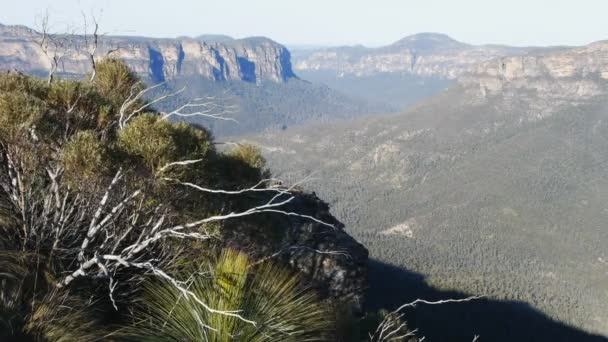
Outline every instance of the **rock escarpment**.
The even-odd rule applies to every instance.
[[[296,191],[294,199],[282,209],[316,219],[299,216],[272,216],[259,218],[267,223],[267,228],[260,230],[256,225],[245,222],[234,222],[223,231],[223,238],[230,247],[245,251],[250,255],[262,262],[273,259],[289,266],[318,291],[322,298],[329,298],[351,304],[355,310],[361,309],[367,287],[367,274],[368,250],[347,233],[343,225],[330,213],[328,205],[314,194]]]
[[[334,225],[330,227],[310,220],[290,219],[290,228],[283,241],[283,245],[290,246],[283,255],[282,259],[314,283],[323,295],[360,305],[363,301],[364,294],[367,286],[367,271],[368,251],[363,245],[359,243],[344,230],[344,225],[331,215],[329,211],[329,206],[314,194],[303,194],[298,196],[293,204],[295,210],[304,214],[314,216],[325,222]]]
[[[277,82],[284,82],[295,76],[291,68],[290,53],[285,47],[269,39],[260,37],[233,40],[209,38],[208,42],[204,36],[199,38],[161,39],[134,37],[116,37],[108,36],[100,39],[96,55],[102,57],[107,55],[122,59],[140,76],[157,82],[175,79],[181,77],[200,77],[211,81],[236,80],[257,83],[266,81]],[[38,44],[42,37],[40,33],[26,27],[0,25],[0,68],[17,70],[30,74],[45,74],[49,69],[52,63]],[[91,65],[85,51],[92,51],[91,41],[85,41],[84,37],[77,36],[58,51],[62,58],[58,72],[70,75],[82,75],[91,70]]]
[[[563,107],[573,105],[584,105],[608,93],[608,42],[598,42],[587,46],[559,51],[555,51],[543,53],[531,53],[524,55],[499,58],[478,65],[467,73],[458,78],[458,82],[465,87],[473,103],[482,103],[492,99],[497,99],[506,106],[519,108],[523,117],[530,121],[537,121],[555,114]]]
[[[524,55],[498,58],[478,65],[461,77],[460,82],[464,84],[478,84],[484,92],[498,93],[510,87],[535,90],[537,94],[547,98],[569,98],[583,100],[606,92],[606,82],[608,82],[608,42],[597,42],[584,47],[570,49],[545,53],[531,53]]]

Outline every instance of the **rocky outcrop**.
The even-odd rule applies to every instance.
[[[474,89],[479,89],[481,95],[506,94],[519,90],[527,90],[534,98],[549,101],[543,106],[547,109],[566,103],[577,103],[608,92],[608,42],[597,42],[584,47],[575,48],[545,53],[531,53],[524,55],[499,58],[478,65],[459,78],[459,82]]]
[[[122,59],[138,74],[144,78],[159,82],[180,77],[201,77],[205,79],[217,81],[226,80],[240,80],[253,83],[266,81],[277,82],[284,82],[295,76],[291,68],[290,53],[285,47],[269,39],[258,37],[235,40],[210,37],[208,42],[204,36],[198,38],[162,39],[135,37],[110,37],[102,37],[96,53],[100,58],[107,55]],[[50,67],[50,61],[39,45],[41,34],[24,26],[8,26],[0,25],[0,69],[12,69],[30,73],[44,74]],[[91,67],[87,56],[84,52],[87,48],[87,43],[83,37],[75,37],[74,41],[59,52],[63,56],[59,72],[70,75],[82,75],[89,71]]]
[[[310,217],[273,215],[261,218],[268,226],[252,224],[242,221],[234,222],[223,230],[223,239],[229,247],[245,251],[254,258],[262,261],[272,259],[277,260],[298,272],[302,278],[315,288],[322,298],[329,298],[351,304],[355,312],[362,308],[367,287],[367,274],[368,250],[344,230],[344,225],[331,215],[328,204],[319,199],[317,195],[296,190],[294,199],[281,209]]]
[[[344,231],[344,225],[329,213],[329,206],[314,194],[302,194],[295,199],[293,205],[296,212],[316,217],[326,223],[332,224],[333,228],[311,220],[291,219],[290,228],[283,242],[285,246],[290,246],[282,256],[283,260],[297,270],[316,285],[319,291],[323,295],[349,302],[358,306],[362,304],[367,284],[367,269],[368,253],[367,249]]]

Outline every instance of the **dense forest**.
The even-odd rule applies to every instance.
[[[312,177],[307,186],[328,200],[335,215],[345,223],[350,233],[367,246],[373,259],[425,276],[423,283],[440,291],[485,295],[497,300],[526,302],[552,318],[595,331],[605,331],[607,278],[605,259],[607,186],[606,181],[608,132],[606,124],[606,97],[599,96],[585,103],[561,106],[539,118],[537,102],[526,102],[527,98],[535,99],[534,93],[521,91],[498,95],[476,103],[463,87],[455,87],[401,114],[362,119],[333,125],[316,125],[248,139],[265,147],[271,169],[282,177],[295,180]],[[503,325],[517,329],[506,320]]]

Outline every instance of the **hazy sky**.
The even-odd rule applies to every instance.
[[[599,40],[608,39],[608,0],[353,0],[162,0],[0,0],[6,3],[0,12],[0,23],[34,26],[48,8],[55,29],[60,30],[68,24],[77,25],[82,22],[81,12],[102,14],[101,22],[103,30],[115,34],[142,35],[160,37],[193,36],[205,33],[219,33],[239,37],[258,35],[267,36],[285,44],[313,44],[328,45],[361,43],[367,45],[388,44],[405,36],[419,32],[444,32],[458,40],[470,43],[498,43],[514,45],[580,45]]]

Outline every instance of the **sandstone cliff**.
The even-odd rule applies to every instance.
[[[481,63],[459,77],[458,82],[464,86],[473,102],[481,103],[491,98],[498,98],[506,105],[519,108],[524,118],[531,121],[536,121],[550,116],[559,111],[562,107],[570,105],[584,105],[595,98],[608,94],[608,42],[598,42],[582,47],[557,51],[537,53],[530,53],[523,55],[498,58],[487,62]]]
[[[506,88],[504,86],[535,89],[540,95],[580,98],[587,98],[605,92],[608,79],[608,41],[595,43],[582,47],[544,53],[530,53],[523,55],[498,58],[477,65],[461,77],[461,83],[468,84],[475,83],[491,93],[496,93]]]
[[[285,47],[269,39],[260,37],[233,40],[210,38],[207,42],[204,36],[199,38],[159,39],[135,37],[114,37],[109,36],[101,39],[97,53],[98,57],[109,55],[125,60],[133,70],[143,77],[156,81],[172,80],[181,76],[196,76],[212,81],[229,80],[240,80],[253,83],[266,81],[277,82],[284,82],[295,76],[291,68],[290,53]],[[45,74],[50,67],[50,61],[39,46],[41,34],[27,27],[0,25],[0,69],[13,69],[29,73]],[[77,37],[60,53],[65,55],[61,62],[59,73],[82,75],[89,71],[91,67],[87,55],[81,52],[87,49],[87,44],[83,37]]]

